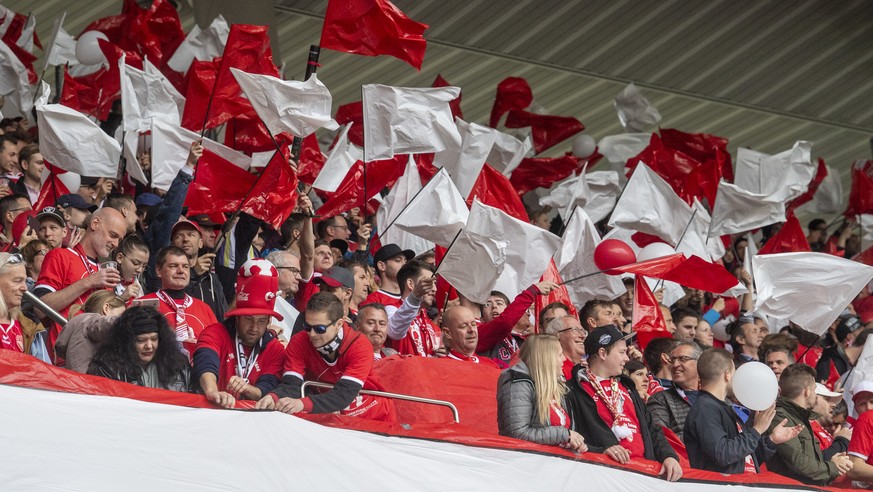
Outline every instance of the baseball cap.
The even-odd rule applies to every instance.
[[[840,316],[841,319],[835,330],[835,334],[838,341],[844,342],[849,335],[861,326],[860,319],[852,315],[847,316]]]
[[[865,393],[869,393],[873,396],[873,381],[865,380],[858,383],[853,387],[852,392],[852,400],[855,401],[859,398],[858,397]]]
[[[18,245],[21,237],[29,224],[30,220],[36,216],[36,212],[32,211],[27,211],[18,215],[14,221],[11,228],[12,230],[12,237],[14,245]]]
[[[820,395],[829,398],[841,397],[844,395],[840,392],[830,391],[824,384],[817,382],[815,391],[817,395]]]
[[[191,221],[184,217],[180,217],[179,219],[173,227],[171,231],[171,238],[179,229],[187,227],[196,230],[200,234],[201,232],[200,227],[195,223]]]
[[[335,239],[331,240],[329,244],[331,248],[335,248],[341,251],[343,255],[348,251],[349,247],[348,242],[342,239]]]
[[[333,266],[328,270],[323,273],[323,275],[315,279],[318,282],[324,283],[333,288],[339,287],[343,287],[351,289],[355,289],[355,283],[354,276],[351,271],[345,268],[337,266]]]
[[[225,316],[252,316],[265,315],[275,317],[279,321],[283,320],[283,316],[275,310],[276,294],[278,290],[278,270],[269,261],[259,258],[247,260],[240,269],[237,276],[235,308],[227,312]]]
[[[385,261],[399,255],[403,255],[407,261],[415,257],[415,253],[411,250],[403,250],[396,244],[391,243],[383,246],[378,250],[374,256],[374,262]]]
[[[197,214],[189,217],[187,219],[201,227],[205,227],[210,228],[215,227],[221,225],[221,224],[214,221],[212,219],[208,214]]]
[[[590,332],[584,341],[585,352],[590,356],[597,353],[600,348],[606,348],[619,341],[629,339],[637,333],[626,334],[622,332],[613,324],[599,326]]]
[[[44,218],[51,218],[57,221],[61,227],[66,227],[66,222],[63,215],[57,208],[53,207],[44,207],[36,216],[36,220],[41,220]]]
[[[135,202],[135,206],[155,206],[161,203],[162,199],[158,195],[151,193],[143,193],[136,197]]]
[[[66,194],[61,196],[56,200],[55,204],[57,207],[68,208],[74,208],[91,212],[96,211],[97,206],[89,203],[84,200],[84,198],[77,194]]]

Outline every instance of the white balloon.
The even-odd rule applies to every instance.
[[[665,243],[661,242],[656,242],[648,245],[641,249],[637,257],[637,261],[640,262],[675,254],[676,252],[672,247]]]
[[[596,142],[592,136],[585,134],[579,134],[573,139],[572,146],[572,153],[579,158],[586,158],[592,155],[596,149]]]
[[[778,392],[778,381],[772,370],[766,364],[754,361],[745,363],[736,370],[732,380],[733,393],[742,405],[754,411],[762,411],[772,406],[776,400]]]
[[[83,65],[96,65],[105,62],[105,57],[99,46],[98,39],[108,40],[107,36],[101,32],[97,31],[89,31],[80,35],[76,44],[76,56],[79,62]]]

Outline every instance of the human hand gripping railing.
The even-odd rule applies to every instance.
[[[452,412],[455,423],[460,423],[459,413],[455,405],[447,401],[433,399],[395,393],[381,391],[361,389],[359,393],[370,395],[420,403],[436,405],[448,407]],[[326,383],[311,381],[304,381],[301,387],[301,395],[305,395],[305,390],[308,386],[332,389],[334,385]]]

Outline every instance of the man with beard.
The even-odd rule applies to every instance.
[[[203,244],[199,226],[185,218],[180,218],[171,231],[171,244],[185,252],[189,260],[190,272],[190,281],[186,289],[188,294],[206,303],[212,309],[216,319],[223,319],[227,306],[227,301],[224,295],[224,288],[216,273],[212,271],[213,263],[216,255],[213,253],[199,254]]]
[[[440,348],[441,332],[427,316],[427,307],[433,305],[435,290],[434,267],[429,264],[413,260],[401,267],[397,275],[398,282],[402,290],[401,294],[402,304],[388,319],[388,345],[403,355],[413,355],[427,357],[434,357]]]
[[[397,354],[397,350],[384,346],[387,338],[388,322],[388,317],[384,306],[378,303],[374,303],[363,306],[359,311],[357,319],[355,324],[355,328],[369,339],[373,347],[374,356],[374,360],[378,361],[385,357]]]
[[[702,352],[701,348],[695,343],[688,341],[677,342],[670,355],[673,381],[672,386],[651,396],[647,402],[648,409],[652,416],[652,420],[655,425],[666,427],[673,431],[681,440],[683,436],[685,421],[690,409],[697,400],[699,380],[697,370],[697,360]]]
[[[399,308],[402,303],[402,287],[396,278],[400,268],[415,256],[412,250],[402,250],[397,244],[388,244],[381,247],[374,256],[373,264],[380,281],[380,289],[367,297],[363,304],[377,302],[385,305],[389,312],[389,316],[393,313],[391,308]]]

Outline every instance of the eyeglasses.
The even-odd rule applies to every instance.
[[[277,270],[286,269],[290,270],[292,274],[293,274],[297,275],[301,273],[301,270],[295,267],[280,267],[279,266],[275,267]]]
[[[310,325],[304,320],[302,323],[302,329],[307,332],[315,331],[315,333],[320,334],[324,334],[330,326],[334,325],[338,321],[334,321],[326,325]]]
[[[573,333],[579,335],[587,337],[588,333],[586,330],[580,327],[575,327],[571,328],[567,328],[559,331],[555,333],[558,334],[569,331],[573,331]]]
[[[693,360],[696,362],[697,358],[689,356],[679,356],[675,357],[669,357],[670,364],[677,361],[681,363],[681,364],[685,364]]]
[[[0,267],[7,265],[7,264],[14,265],[20,264],[24,262],[22,255],[17,253],[10,255],[4,262],[0,263]]]
[[[42,255],[46,255],[47,254],[49,250],[47,249],[40,249],[39,252],[38,250],[34,256]]]

